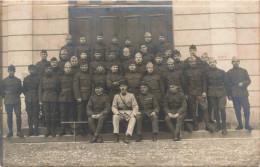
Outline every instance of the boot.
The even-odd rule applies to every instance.
[[[91,138],[93,139],[89,142],[92,143],[96,143],[98,138],[98,135],[95,135]]]
[[[102,137],[98,135],[98,138],[97,143],[103,143],[103,138]]]
[[[157,141],[157,133],[153,133],[153,134],[152,138],[154,142]]]
[[[9,138],[13,136],[13,132],[9,132],[7,135],[7,138]]]
[[[119,134],[115,133],[114,136],[115,134],[115,138],[114,143],[120,142],[119,141]]]
[[[59,133],[59,136],[62,136],[66,134],[66,130],[64,126],[63,125]]]
[[[52,137],[56,137],[56,135],[55,128],[52,128],[52,132],[50,133],[52,133]]]
[[[33,129],[31,129],[29,128],[28,136],[33,136]]]
[[[239,124],[235,129],[235,130],[239,130],[243,129],[243,125],[241,124]]]
[[[193,131],[198,131],[198,121],[196,120],[194,120],[194,124]]]
[[[34,136],[39,136],[38,127],[37,125],[34,129]]]
[[[173,141],[174,140],[175,141],[179,141],[180,139],[180,133],[175,133]]]
[[[123,141],[124,143],[129,144],[130,142],[130,135],[126,135]]]
[[[205,126],[207,127],[204,129],[210,132],[213,133],[214,131],[213,127],[209,124]]]
[[[254,129],[249,125],[249,113],[250,115],[249,111],[245,111],[247,112],[244,112],[245,120],[245,130],[246,128],[249,132],[250,131]]]
[[[137,142],[141,142],[142,140],[142,135],[138,134],[140,135],[137,135],[136,143]]]
[[[221,126],[219,121],[217,121],[217,126],[215,131],[217,132],[221,130]]]
[[[17,136],[21,138],[25,137],[24,136],[22,132],[20,131],[22,130],[18,130],[17,132]]]
[[[32,118],[28,117],[28,125],[29,127],[28,136],[32,136],[33,134],[33,122]]]
[[[47,130],[44,136],[47,137],[50,135],[51,135],[50,128],[50,124],[46,122],[46,126]]]
[[[21,131],[21,119],[17,119],[16,124],[17,122],[17,136],[21,138],[25,137],[24,136],[22,132]]]

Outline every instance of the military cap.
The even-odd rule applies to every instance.
[[[15,73],[16,69],[14,65],[10,65],[9,67],[8,65],[8,71],[14,71]]]
[[[78,60],[78,57],[77,56],[73,56],[69,59],[72,60]]]
[[[166,37],[165,33],[162,32],[158,35],[161,36]]]
[[[66,39],[72,39],[72,37],[69,33],[66,37]]]
[[[196,58],[194,56],[190,56],[192,57],[189,57],[188,61],[196,61]]]
[[[156,52],[155,58],[158,57],[163,57],[163,53],[159,52],[157,54]]]
[[[40,53],[43,53],[47,54],[47,51],[45,50],[41,50]]]
[[[66,62],[64,65],[64,67],[67,66],[72,66],[70,62]]]
[[[119,35],[115,34],[111,37],[113,38],[117,38],[118,40],[118,36]]]
[[[173,55],[177,55],[180,54],[180,51],[176,50],[174,50]]]
[[[167,61],[167,64],[172,63],[174,63],[174,60],[171,58],[170,57]]]
[[[112,62],[111,67],[114,66],[118,66],[119,68],[119,63],[117,62]]]
[[[56,57],[53,57],[53,59],[52,57],[50,61],[52,62],[55,61],[58,61]]]
[[[80,67],[82,65],[88,65],[88,62],[85,60],[82,61],[82,59],[79,63]]]
[[[153,63],[152,62],[148,62],[146,66],[146,68],[151,67],[153,67]]]
[[[96,36],[102,36],[103,38],[103,33],[100,33]]]
[[[102,50],[100,49],[95,49],[94,53],[98,53],[102,54]]]
[[[145,37],[149,37],[152,36],[150,32],[145,32]]]
[[[82,50],[80,53],[80,54],[84,53],[87,54],[87,51],[86,50]]]
[[[104,88],[104,86],[100,83],[98,83],[94,85],[96,89],[97,88]]]
[[[126,85],[127,87],[127,84],[125,80],[123,80],[119,82],[120,87],[122,85]]]
[[[141,88],[141,86],[145,86],[149,88],[150,88],[148,83],[143,81],[142,81],[140,85]]]
[[[239,57],[235,56],[233,58],[232,56],[232,61],[240,61]]]
[[[136,65],[134,60],[132,59],[128,61],[129,66],[134,64],[135,65]]]
[[[36,69],[36,66],[32,64],[28,66],[28,70],[32,70]]]
[[[189,49],[196,49],[196,45],[192,44],[193,45],[190,45]]]

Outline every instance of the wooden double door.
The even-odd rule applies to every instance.
[[[143,7],[140,6],[136,7],[115,7],[111,6],[101,7],[103,6],[91,7],[86,6],[76,7],[72,7],[69,9],[70,19],[69,23],[70,27],[70,32],[73,36],[76,43],[77,43],[80,36],[85,35],[87,38],[87,44],[94,44],[96,41],[96,35],[102,33],[103,33],[104,37],[104,42],[108,45],[111,41],[112,35],[117,34],[119,37],[119,42],[123,42],[126,37],[130,37],[133,44],[136,45],[140,45],[144,39],[144,35],[146,31],[151,32],[153,42],[158,43],[158,35],[162,32],[166,34],[168,42],[173,43],[172,12],[172,7],[155,7],[157,6]]]

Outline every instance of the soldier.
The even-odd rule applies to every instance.
[[[129,51],[130,49],[132,53],[135,53],[136,51],[136,47],[131,44],[131,40],[130,37],[126,37],[124,43],[123,48],[126,48],[124,47],[129,48]],[[120,52],[120,54],[121,54],[121,53]]]
[[[147,64],[149,62],[154,62],[154,54],[150,53],[148,53],[148,47],[147,46],[143,44],[143,45],[140,46],[140,53],[142,54],[144,63]]]
[[[104,66],[101,65],[97,67],[92,76],[93,78],[93,82],[94,86],[98,84],[101,84],[103,88],[103,92],[104,94],[108,94],[108,91],[106,81],[106,72]]]
[[[209,60],[209,66],[210,66],[209,70],[206,74],[207,87],[207,91],[208,101],[209,105],[213,107],[216,119],[217,125],[216,131],[220,131],[222,126],[222,133],[224,136],[227,132],[226,127],[226,114],[225,110],[226,104],[226,88],[227,82],[225,74],[225,71],[222,70],[217,68],[216,66],[217,62],[212,56]],[[221,127],[220,122],[219,111],[221,114],[222,125]]]
[[[67,59],[70,60],[71,57],[74,56],[75,47],[72,43],[72,36],[68,34],[66,38],[66,45],[62,46],[60,50],[60,54],[61,56],[61,51],[65,49],[67,52],[67,57],[68,55]],[[63,71],[63,68],[62,69]]]
[[[74,76],[80,71],[78,59],[76,56],[72,56],[70,60],[71,66],[72,66],[71,69],[71,74]]]
[[[48,61],[47,62],[47,57],[48,55],[46,50],[41,50],[40,55],[40,56],[42,60],[37,63],[36,62],[37,74],[40,79],[44,73],[45,67],[51,63]]]
[[[239,130],[243,129],[243,126],[241,116],[241,107],[243,107],[244,114],[245,120],[245,129],[246,129],[250,131],[254,129],[249,125],[250,108],[250,104],[248,98],[249,94],[247,88],[251,81],[249,76],[247,70],[240,67],[239,68],[240,60],[238,57],[234,57],[233,56],[232,61],[233,68],[231,69],[227,72],[228,86],[228,99],[233,101],[233,103],[238,123],[238,125],[235,130]]]
[[[45,137],[47,137],[52,134],[53,138],[54,137],[56,136],[55,127],[55,123],[58,113],[57,114],[58,102],[58,89],[59,91],[58,82],[58,77],[52,73],[51,65],[45,67],[45,74],[41,80],[40,82],[39,89],[39,102],[40,106],[42,106],[45,117],[45,119],[47,131],[45,135]]]
[[[129,143],[130,138],[132,135],[136,121],[135,117],[137,113],[139,110],[138,105],[134,96],[134,94],[130,93],[127,92],[127,86],[125,82],[121,82],[123,83],[120,83],[120,93],[115,95],[114,98],[112,105],[113,119],[113,125],[114,129],[113,132],[115,135],[115,141],[113,142],[119,142],[119,123],[121,120],[125,120],[128,121],[128,125],[127,130],[125,136],[124,143]]]
[[[151,33],[147,32],[145,32],[145,38],[144,45],[146,45],[148,49],[147,50],[148,55],[149,54],[153,54],[153,56],[156,52],[156,47],[153,43],[152,41],[152,37]]]
[[[185,96],[180,90],[179,92],[180,89],[178,85],[170,84],[168,89],[167,93],[164,98],[164,105],[163,105],[166,115],[165,119],[166,123],[173,134],[173,137],[174,141],[178,141],[181,140],[180,135],[180,131],[182,127],[184,118],[186,117],[187,113],[187,104]],[[174,128],[174,126],[172,122],[172,119],[174,119],[176,124]]]
[[[105,63],[105,65],[106,71],[111,72],[111,69],[112,65],[116,63],[117,65],[118,63],[118,69],[121,74],[122,74],[122,69],[121,65],[116,57],[116,55],[114,51],[113,50],[109,50],[107,53],[107,59]]]
[[[173,52],[174,66],[176,70],[184,71],[186,68],[186,66],[184,62],[182,61],[181,60],[181,55],[180,51],[176,50]]]
[[[57,61],[56,57],[54,57],[50,60],[51,62],[52,72],[54,76],[55,74],[58,78],[63,72],[58,68],[58,59]]]
[[[117,61],[119,58],[119,57],[121,49],[120,45],[118,43],[118,35],[116,34],[115,33],[112,37],[111,43],[108,47],[108,51],[113,51],[115,54]],[[107,62],[107,57],[106,60]]]
[[[121,57],[121,61],[123,68],[123,74],[127,73],[128,71],[128,67],[130,62],[132,58],[132,54],[131,56],[132,53],[130,49],[125,47],[123,50],[123,53]]]
[[[164,59],[163,62],[163,67],[164,65],[167,69],[168,63],[167,62],[169,58],[172,58],[172,51],[169,47],[167,50],[164,51],[166,52],[162,52],[164,57],[162,58]]]
[[[163,67],[163,57],[162,52],[161,54],[160,52],[156,54],[154,68],[154,73],[160,75],[164,74],[167,69],[164,65]]]
[[[119,67],[119,63],[114,63],[111,67],[111,72],[107,74],[106,79],[107,89],[108,87],[109,93],[109,101],[112,103],[114,96],[114,95],[119,93],[120,92],[119,88],[119,84],[124,80],[123,76],[120,74]]]
[[[192,44],[193,45],[190,45],[189,49],[190,57],[195,57],[196,59],[196,66],[201,67],[202,62],[200,58],[197,56],[196,57],[197,50],[196,46]],[[189,66],[189,56],[184,62],[186,67],[188,68]]]
[[[73,56],[75,55],[78,59],[80,58],[80,54],[83,52],[84,52],[88,55],[90,55],[90,52],[91,48],[86,42],[86,38],[85,36],[81,36],[79,40],[80,44],[80,45],[75,48],[75,54]]]
[[[166,35],[164,33],[160,33],[158,37],[159,43],[157,46],[156,51],[156,53],[161,52],[163,53],[167,50],[172,48],[172,44],[171,44],[167,42],[166,41]]]
[[[36,73],[36,66],[34,65],[29,65],[28,68],[30,75],[24,78],[23,85],[23,92],[25,96],[25,99],[26,109],[28,116],[28,121],[29,129],[28,136],[32,136],[34,133],[35,137],[39,135],[38,130],[39,112],[39,103],[38,92],[39,84],[40,80]],[[33,128],[34,125],[34,130]]]
[[[157,141],[158,125],[159,103],[158,105],[157,99],[153,94],[149,92],[149,87],[147,83],[143,82],[142,82],[140,86],[140,92],[141,92],[137,98],[137,100],[139,107],[139,112],[138,112],[136,117],[137,133],[137,137],[136,141],[139,142],[142,140],[142,119],[145,118],[149,118],[150,121],[151,119],[152,125],[152,131],[153,135],[152,137],[153,141]]]
[[[168,66],[167,72],[166,70],[163,76],[165,84],[165,88],[169,88],[170,85],[174,85],[179,87],[178,88],[180,89],[180,92],[183,92],[185,84],[183,73],[183,72],[179,70],[175,70],[174,64],[174,60],[171,58],[169,58],[167,62]]]
[[[80,70],[75,76],[73,80],[73,88],[74,96],[77,102],[77,120],[80,121],[84,121],[84,120],[86,117],[86,111],[85,113],[86,106],[92,92],[93,87],[93,80],[91,75],[89,72],[88,63],[86,62],[81,62],[80,65]],[[81,135],[85,135],[85,130],[84,126],[79,126],[79,132]]]
[[[197,104],[198,105],[200,105],[203,112],[205,125],[207,130],[211,132],[213,132],[213,130],[209,123],[209,119],[207,109],[207,101],[206,88],[207,88],[205,75],[203,70],[199,67],[197,66],[196,62],[196,58],[192,56],[192,57],[189,58],[189,66],[190,66],[184,73],[185,82],[186,86],[184,91],[188,100],[189,110],[191,112],[194,123],[193,131],[197,131],[198,129],[198,121],[196,115]]]
[[[203,53],[201,56],[201,65],[203,69],[204,71],[205,69],[205,72],[209,70],[210,68],[209,63],[208,65],[209,57],[207,53]]]
[[[163,82],[161,76],[154,73],[153,69],[153,65],[150,61],[146,66],[147,74],[143,79],[142,81],[147,82],[151,89],[151,93],[154,94],[157,98],[158,104],[159,102],[160,107],[162,107],[162,100],[165,91]],[[162,112],[160,112],[159,118],[164,117]]]
[[[59,99],[58,97],[60,111],[61,115],[61,120],[60,118],[61,124],[61,129],[59,133],[59,136],[62,136],[66,134],[66,128],[70,130],[71,132],[71,127],[67,126],[67,127],[61,122],[69,121],[73,121],[74,115],[74,100],[75,102],[73,91],[73,77],[71,67],[72,67],[70,62],[66,62],[64,66],[64,74],[59,77],[59,89],[60,87],[59,94]]]
[[[104,68],[105,64],[102,58],[102,51],[100,50],[96,50],[94,53],[93,61],[90,63],[90,69],[89,69],[91,74],[93,74],[97,67],[102,66],[103,66]]]
[[[65,63],[69,61],[72,56],[70,57],[68,57],[68,53],[66,49],[62,49],[60,52],[59,58],[60,60],[58,63],[58,70],[62,72],[63,73],[64,69],[63,71]]]
[[[90,128],[90,129],[94,135],[91,141],[89,142],[93,143],[98,142],[98,143],[102,143],[103,141],[102,136],[101,138],[100,133],[102,129],[104,123],[108,117],[108,115],[110,112],[110,104],[108,95],[104,94],[103,95],[103,90],[102,85],[96,85],[95,90],[95,94],[91,96],[89,101],[88,102],[87,106],[88,124]],[[98,121],[97,126],[95,125],[95,121]]]
[[[127,85],[128,85],[128,91],[129,93],[133,93],[135,96],[136,97],[138,96],[140,89],[141,79],[142,81],[143,76],[142,74],[137,72],[136,69],[136,65],[134,60],[132,60],[129,64],[129,72],[126,73],[124,77],[125,80]]]
[[[99,35],[98,34],[96,38],[97,40],[96,46],[95,44],[93,48],[92,49],[93,55],[94,55],[96,50],[100,50],[101,56],[103,61],[104,59],[104,55],[106,52],[106,48],[107,50],[106,45],[103,41],[103,35],[101,32]]]
[[[5,78],[2,82],[1,91],[1,95],[4,99],[4,102],[7,115],[7,121],[9,132],[7,135],[7,138],[9,138],[13,136],[13,111],[15,112],[16,118],[17,132],[17,136],[21,138],[24,136],[21,131],[21,125],[22,121],[21,118],[21,103],[20,96],[22,93],[22,87],[21,80],[14,76],[16,69],[15,71],[15,66],[11,65],[9,67],[8,65],[8,70],[9,76]]]
[[[136,69],[137,72],[142,74],[144,76],[146,72],[146,64],[143,60],[143,57],[141,53],[139,52],[138,51],[135,55],[135,59]]]

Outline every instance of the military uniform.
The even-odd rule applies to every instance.
[[[26,77],[25,76],[23,83],[23,92],[25,96],[26,111],[27,111],[28,116],[29,134],[32,135],[33,133],[33,124],[34,126],[34,133],[37,137],[38,135],[38,130],[39,112],[39,101],[38,92],[40,80],[38,76],[36,75],[30,75]]]
[[[1,95],[4,99],[4,102],[7,115],[7,121],[9,132],[10,135],[11,134],[10,138],[13,134],[13,110],[14,110],[16,117],[17,132],[17,136],[23,137],[23,135],[20,136],[21,130],[21,122],[22,124],[21,115],[21,103],[20,96],[22,92],[22,87],[21,80],[14,76],[8,76],[10,77],[6,77],[2,82],[1,91]]]
[[[165,81],[165,88],[168,88],[170,84],[171,86],[172,84],[178,86],[182,93],[185,88],[185,83],[184,79],[183,72],[179,70],[178,71],[174,69],[175,70],[170,70],[168,69],[163,75],[163,77]]]
[[[242,123],[241,114],[241,107],[243,107],[244,114],[245,120],[245,126],[246,128],[249,127],[250,106],[250,104],[248,98],[249,94],[247,88],[249,84],[250,86],[251,81],[249,76],[247,70],[240,67],[235,67],[231,69],[226,73],[228,82],[228,96],[232,98],[233,103],[237,119],[240,126],[243,127]],[[238,86],[239,82],[243,83],[243,86]]]
[[[112,102],[115,94],[118,94],[120,92],[119,85],[124,79],[122,75],[118,73],[108,73],[106,77],[106,84],[109,91],[108,90],[109,94],[109,101]],[[114,84],[114,82],[119,82],[116,84]]]
[[[179,138],[181,128],[183,124],[183,119],[186,117],[187,113],[187,104],[185,96],[181,91],[178,91],[174,93],[172,93],[169,91],[168,91],[164,98],[164,102],[163,107],[166,114],[165,120],[169,128],[174,135],[174,138]],[[178,113],[179,115],[176,119],[176,130],[174,127],[171,120],[175,118],[171,118],[168,114],[170,113],[173,114],[173,115]]]
[[[167,50],[171,50],[173,48],[172,44],[164,41],[165,42],[161,42],[157,45],[156,49],[156,53],[160,52],[163,53]]]
[[[72,66],[71,71],[72,69],[71,73],[74,77],[80,70],[80,69],[79,65],[75,66]]]
[[[138,63],[134,63],[136,64],[136,72],[142,74],[144,76],[146,73],[146,65],[144,61],[143,62],[139,64]],[[129,66],[129,65],[128,64],[128,66]]]
[[[111,42],[111,43],[108,47],[108,52],[113,51],[115,53],[117,61],[118,59],[119,61],[119,56],[121,52],[121,48],[119,44],[117,43],[115,43]],[[106,62],[108,60],[107,56],[106,58]]]
[[[148,54],[152,54],[152,55],[156,54],[156,46],[152,41],[148,42],[145,41],[143,44],[144,45],[148,46],[147,47],[147,52]]]
[[[154,63],[154,58],[155,58],[154,54],[150,53],[139,52],[142,54],[144,64],[148,64],[146,63],[150,62]]]
[[[227,81],[225,75],[225,71],[222,70],[217,68],[208,68],[210,69],[206,74],[207,88],[208,104],[212,106],[214,110],[215,116],[217,123],[217,130],[221,130],[220,119],[219,112],[219,110],[221,114],[222,126],[222,132],[225,133],[226,129],[226,114],[225,110],[226,104],[226,89]]]
[[[52,74],[47,74],[41,79],[39,87],[39,101],[42,102],[42,106],[45,117],[46,126],[47,128],[47,132],[45,135],[46,137],[50,135],[50,134],[52,130],[52,135],[55,136],[56,135],[55,130],[55,122],[58,114],[57,110],[58,106],[58,92],[59,88],[58,81],[58,77]]]
[[[78,59],[80,59],[80,54],[84,52],[89,56],[91,55],[91,47],[85,43],[83,44],[79,43],[81,44],[75,48],[75,50],[74,55],[77,56]]]
[[[141,81],[143,77],[144,76],[140,73],[137,73],[136,71],[134,72],[129,72],[125,74],[124,78],[128,86],[128,92],[132,93],[136,96],[138,95],[140,91],[140,87]]]
[[[95,74],[94,73],[97,68],[97,67],[101,66],[105,67],[105,62],[102,60],[95,60],[91,62],[90,61],[90,65],[89,70],[91,74]]]
[[[46,66],[50,65],[50,62],[45,59],[44,59],[40,61],[36,64],[36,65],[38,77],[41,78],[42,78],[43,74],[44,74],[44,70]]]
[[[72,44],[67,44],[63,46],[62,46],[60,50],[60,54],[62,50],[67,50],[68,55],[68,59],[69,61],[71,57],[74,56],[75,48],[76,47]]]
[[[187,67],[186,66],[184,62],[182,61],[174,61],[174,64],[175,70],[179,71],[183,71],[184,72]]]
[[[75,102],[73,91],[73,75],[71,74],[63,74],[63,75],[59,77],[59,89],[60,87],[58,102],[59,100],[59,106],[61,115],[59,116],[61,117],[60,121],[62,122],[69,121],[73,121],[75,108],[74,102]],[[65,125],[61,123],[61,127],[62,127],[60,134],[60,136],[66,134],[66,129]],[[67,128],[69,128],[68,126]]]
[[[58,77],[62,75],[61,74],[65,73],[64,72],[64,66],[66,62],[69,62],[67,61],[69,60],[60,58],[60,61],[58,63],[58,67],[57,71]]]

